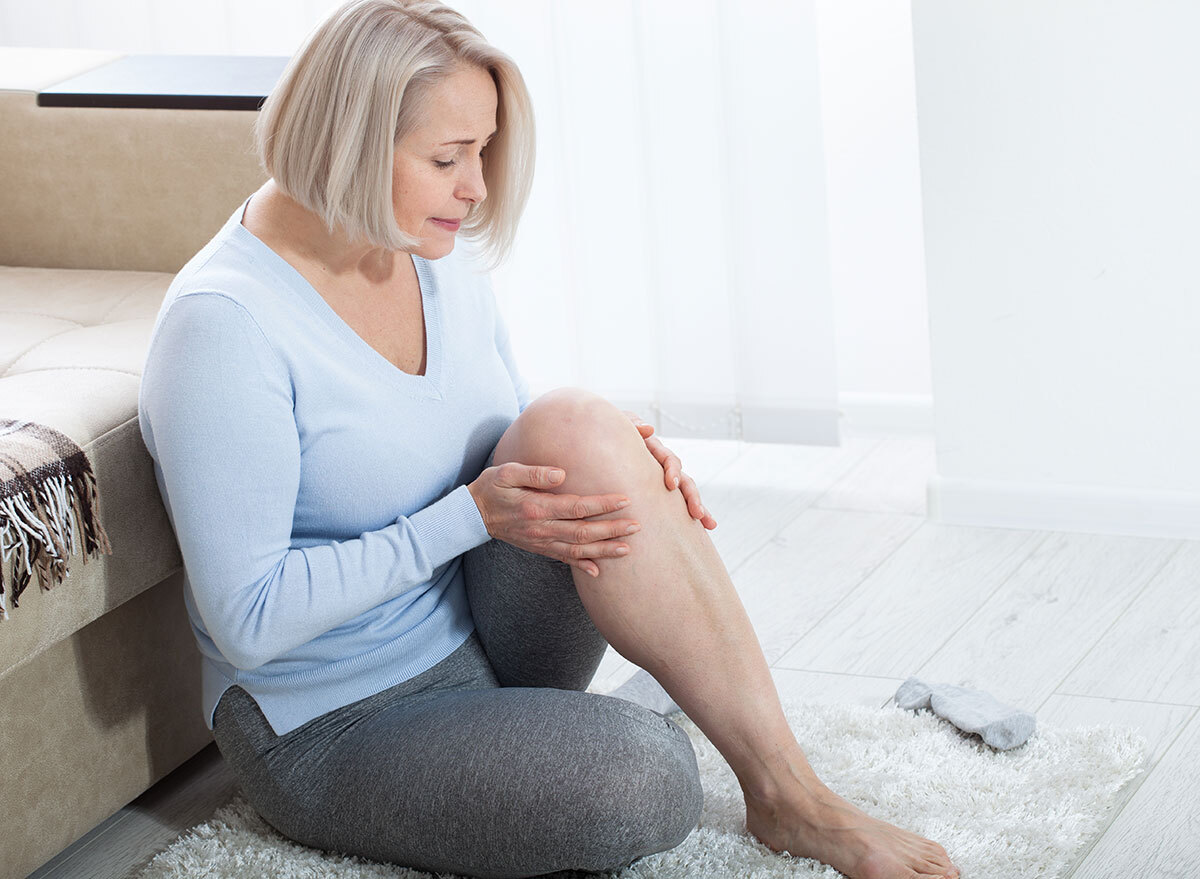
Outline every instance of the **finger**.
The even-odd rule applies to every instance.
[[[626,410],[620,410],[638,429],[644,436],[648,436],[654,431],[654,427],[646,422],[636,413]]]
[[[588,558],[588,553],[583,548],[603,547],[610,551],[615,543],[641,530],[641,524],[631,519],[595,520],[554,520],[532,523],[525,528],[525,535],[532,540],[544,541],[551,550],[561,545],[572,548],[572,558]]]
[[[666,460],[670,453],[658,437],[646,437],[645,442],[646,446],[656,460],[665,467]]]
[[[683,473],[680,490],[686,502],[690,514],[693,518],[700,519],[704,517],[706,511],[700,499],[699,491],[694,479]]]
[[[594,562],[588,559],[573,559],[569,557],[558,560],[565,562],[572,569],[577,570],[594,578],[599,575],[599,569]]]
[[[668,452],[667,462],[664,469],[668,477],[668,484],[676,488],[680,488],[682,479],[681,460],[676,456]]]
[[[684,474],[681,490],[688,504],[689,513],[696,519],[700,521],[706,529],[711,530],[716,528],[717,522],[701,501],[698,487],[693,478]]]
[[[664,446],[660,439],[653,437],[645,440],[646,446],[652,455],[664,470],[664,480],[669,491],[673,490],[676,485],[674,481],[674,476],[669,469],[671,454],[669,450]]]
[[[560,519],[584,519],[594,516],[615,511],[629,506],[630,502],[628,498],[619,494],[595,495],[583,496],[567,494],[549,496],[546,502],[547,518]]]
[[[641,524],[631,519],[612,519],[595,521],[577,520],[555,522],[548,531],[549,537],[574,545],[590,545],[621,538],[634,534],[641,530]]]
[[[511,487],[529,487],[543,489],[549,489],[564,482],[566,475],[562,468],[550,466],[527,465],[516,462],[508,462],[497,465],[498,471],[498,482]]]
[[[670,491],[680,487],[682,475],[681,462],[678,456],[665,446],[661,441],[656,439],[657,447],[656,457],[663,467],[667,486]]]
[[[550,551],[567,561],[594,560],[604,558],[619,558],[629,554],[630,546],[615,540],[606,540],[588,544],[578,544],[561,541],[556,541],[549,544]]]

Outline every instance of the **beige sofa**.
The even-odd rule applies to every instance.
[[[69,579],[48,593],[32,582],[0,629],[0,804],[0,877],[24,877],[186,760],[212,740],[200,711],[198,656],[183,607],[180,553],[158,492],[137,419],[137,396],[145,350],[157,311],[174,273],[215,233],[237,205],[265,179],[250,148],[254,111],[165,110],[37,107],[36,91],[118,57],[110,53],[0,48],[0,416],[44,423],[72,438],[88,455],[96,476],[101,521],[113,554],[86,561],[72,559]]]

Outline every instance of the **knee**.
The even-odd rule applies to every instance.
[[[581,493],[592,490],[592,477],[597,474],[629,473],[631,465],[653,466],[661,470],[648,451],[640,433],[628,417],[603,397],[581,388],[561,387],[537,397],[507,430],[496,447],[494,464],[512,461],[528,464],[560,466],[568,472],[568,481],[558,490]],[[604,491],[618,490],[606,484]]]
[[[659,766],[650,768],[661,772],[661,779],[657,786],[660,798],[657,809],[651,808],[645,820],[656,832],[650,842],[648,853],[666,851],[680,844],[696,827],[702,814],[704,797],[695,750],[687,733],[671,721],[663,718],[664,723],[670,731],[659,752]]]
[[[688,735],[675,724],[646,709],[630,706],[645,713],[645,728],[640,736],[641,765],[633,772],[610,778],[598,798],[596,813],[589,817],[594,822],[593,847],[583,868],[597,871],[618,870],[643,856],[669,850],[683,842],[700,821],[703,805],[703,792],[694,750]]]

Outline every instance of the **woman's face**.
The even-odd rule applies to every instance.
[[[490,72],[465,65],[432,87],[424,120],[395,146],[393,174],[393,202],[396,220],[402,231],[422,241],[414,253],[427,259],[437,259],[448,255],[454,247],[458,224],[467,214],[472,205],[482,202],[487,195],[482,172],[481,151],[496,130],[498,96]]]

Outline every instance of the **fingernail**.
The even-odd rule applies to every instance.
[[[621,500],[617,505],[617,509],[622,509],[630,505],[630,500]]]
[[[594,578],[598,576],[598,569],[589,568],[588,573]]]
[[[549,475],[552,482],[558,482],[562,480],[565,475],[563,471],[559,470],[552,470]]]
[[[626,555],[629,551],[629,546],[621,546],[616,549],[618,555]]]
[[[701,509],[702,516],[708,516],[709,514],[708,510],[702,504]]]
[[[679,487],[680,481],[679,477],[675,477],[674,480],[674,487],[677,488]]]
[[[632,534],[638,532],[641,526],[635,523],[630,525],[626,530],[626,534]]]

